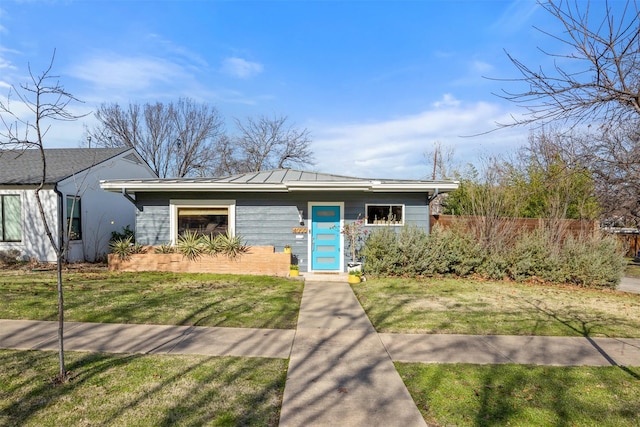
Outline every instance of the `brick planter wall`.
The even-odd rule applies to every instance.
[[[149,248],[145,254],[132,254],[128,260],[120,260],[117,255],[108,254],[109,271],[126,271],[130,272],[143,271],[187,272],[202,273],[239,274],[280,276],[284,277],[288,276],[291,259],[291,254],[276,253],[273,246],[257,246],[249,248],[248,253],[243,254],[232,260],[224,255],[204,255],[192,262],[180,254],[159,254],[153,253],[153,248]]]

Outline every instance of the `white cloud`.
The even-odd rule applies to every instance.
[[[71,68],[68,73],[76,78],[90,82],[100,89],[112,89],[120,91],[135,91],[147,89],[159,83],[172,83],[179,79],[184,78],[187,73],[178,65],[162,59],[151,57],[130,57],[115,55],[105,55],[91,58]]]
[[[432,105],[437,108],[444,107],[456,107],[460,105],[460,101],[457,100],[453,95],[449,94],[444,94],[441,99],[440,101],[437,101]]]
[[[222,66],[222,72],[233,77],[245,79],[260,74],[263,70],[263,65],[255,62],[251,62],[241,58],[235,57],[229,57],[224,60]]]
[[[437,141],[445,147],[451,147],[454,151],[454,162],[462,166],[468,163],[474,163],[479,157],[499,153],[505,154],[526,142],[526,129],[507,129],[486,133],[496,128],[495,123],[505,119],[509,113],[498,105],[484,102],[466,103],[457,100],[450,95],[445,95],[436,107],[416,114],[374,123],[349,124],[324,127],[317,125],[309,128],[314,136],[313,148],[317,162],[315,167],[317,171],[351,176],[389,178],[422,179],[430,175],[429,161],[425,157],[425,153],[433,149],[433,143]]]

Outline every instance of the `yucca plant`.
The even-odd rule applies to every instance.
[[[185,233],[179,236],[176,245],[177,252],[181,254],[188,259],[192,261],[198,259],[203,253],[205,249],[201,238],[196,232],[186,231]]]
[[[248,251],[248,247],[243,244],[242,237],[238,235],[233,236],[228,232],[227,233],[218,235],[217,237],[220,243],[221,251],[223,253],[230,258],[235,258]]]
[[[221,235],[206,235],[201,238],[201,241],[205,252],[210,255],[214,255],[218,253],[222,252],[223,247],[223,243],[221,241]]]
[[[156,247],[154,252],[157,254],[171,254],[175,253],[175,248],[169,243],[165,243],[157,247]]]
[[[131,236],[126,238],[120,239],[116,239],[110,242],[109,245],[111,252],[112,253],[118,256],[119,259],[124,260],[128,259],[133,252],[132,238]]]

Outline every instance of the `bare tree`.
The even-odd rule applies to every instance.
[[[614,14],[608,2],[552,1],[539,2],[543,8],[560,22],[564,30],[561,36],[537,29],[562,44],[562,53],[553,53],[540,49],[555,61],[552,70],[528,66],[507,53],[508,57],[522,76],[511,81],[523,84],[528,88],[521,92],[504,91],[499,96],[525,108],[527,113],[523,119],[517,119],[501,126],[509,126],[556,121],[560,120],[572,124],[589,124],[593,121],[609,123],[613,122],[620,123],[630,118],[640,116],[640,18],[635,0],[626,2],[619,17]],[[598,11],[593,8],[604,6],[603,16],[598,18]]]
[[[279,116],[271,118],[263,116],[256,118],[248,118],[243,122],[235,118],[239,135],[233,139],[234,146],[229,151],[232,160],[226,162],[235,169],[234,173],[257,171],[269,169],[294,167],[314,164],[313,154],[310,148],[311,139],[309,131],[305,129],[300,129],[288,124],[286,116]]]
[[[443,199],[445,213],[462,216],[470,232],[475,236],[484,249],[493,252],[500,251],[503,245],[510,241],[516,233],[517,224],[515,219],[518,215],[523,200],[511,187],[512,165],[500,157],[481,158],[481,170],[470,165],[468,170],[460,180],[460,187]]]
[[[439,141],[435,141],[433,144],[433,149],[428,151],[423,154],[427,163],[432,170],[430,177],[432,180],[441,179],[450,179],[456,172],[454,164],[453,166],[454,152],[454,148],[450,146],[445,146]]]
[[[44,71],[37,75],[29,68],[30,83],[22,84],[18,87],[13,86],[6,102],[0,102],[0,114],[5,129],[0,132],[1,144],[6,147],[15,150],[24,150],[30,148],[39,150],[42,163],[42,170],[40,183],[35,190],[35,195],[40,217],[47,237],[56,254],[57,266],[58,324],[59,363],[59,381],[64,383],[67,379],[64,357],[64,302],[62,280],[62,267],[65,250],[63,224],[61,220],[54,225],[48,222],[40,195],[45,186],[47,174],[47,166],[44,148],[44,140],[51,127],[47,122],[52,121],[74,121],[84,116],[74,115],[69,110],[69,104],[78,100],[61,86],[58,80],[59,77],[52,74],[55,55],[55,50],[48,65]],[[25,118],[17,113],[11,105],[11,93],[16,95],[19,102],[29,110],[29,118]],[[58,227],[55,236],[52,230],[53,225]]]
[[[600,211],[596,196],[594,175],[585,163],[580,153],[581,148],[576,142],[572,135],[555,129],[543,129],[531,133],[528,145],[520,150],[518,162],[514,163],[513,184],[522,200],[521,215],[530,218],[545,218],[544,224],[551,242],[558,249],[566,235],[567,223],[564,219],[589,220],[596,219]],[[590,221],[585,221],[584,235],[592,232],[589,227]]]
[[[582,158],[589,162],[589,166],[596,178],[596,189],[603,212],[603,218],[609,223],[615,223],[619,225],[640,227],[640,128],[637,120],[605,128],[598,133],[581,135],[579,141],[582,152]]]
[[[141,105],[133,103],[124,108],[117,104],[102,104],[95,115],[101,124],[88,134],[98,146],[109,147],[134,147],[160,177],[182,177],[207,174],[215,171],[218,156],[217,149],[218,140],[224,135],[224,121],[216,108],[207,104],[199,104],[188,98],[181,98],[177,102],[148,104]]]

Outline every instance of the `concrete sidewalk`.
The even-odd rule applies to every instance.
[[[620,284],[617,288],[618,291],[628,292],[635,293],[640,293],[640,279],[636,278],[627,277],[623,277]]]
[[[170,354],[197,354],[221,356],[288,358],[290,353],[295,331],[289,330],[178,326],[65,322],[65,350],[117,353]],[[19,320],[0,320],[0,348],[46,350],[57,350],[57,322],[50,322]]]
[[[463,363],[486,364],[512,363],[565,366],[640,366],[640,338],[596,338],[528,336],[494,336],[402,334],[379,333],[378,337],[392,361],[431,363]],[[291,355],[294,337],[304,337],[305,331],[286,330],[122,324],[110,324],[65,322],[65,349],[71,351],[91,351],[113,353],[172,354],[198,354],[220,356],[287,358]],[[0,348],[11,349],[57,350],[57,322],[18,320],[0,320]],[[307,318],[314,316],[306,313]]]

